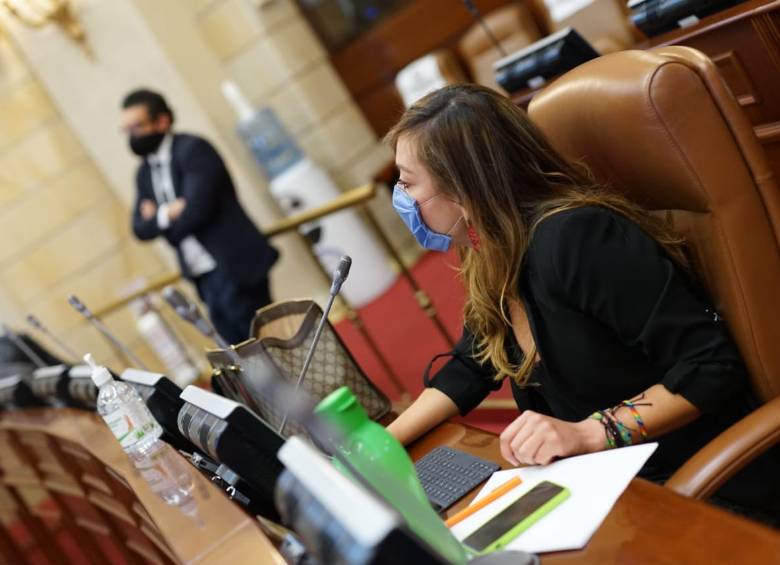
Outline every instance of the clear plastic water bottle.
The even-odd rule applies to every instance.
[[[92,380],[98,388],[97,410],[122,446],[125,451],[132,456],[134,452],[144,453],[158,440],[162,433],[162,429],[148,409],[144,401],[133,387],[123,382],[114,380],[110,373],[105,367],[97,365],[91,355],[87,354],[84,358],[92,369]]]
[[[167,444],[159,440],[142,451],[134,450],[131,455],[134,465],[139,471],[142,477],[150,486],[152,490],[167,504],[178,507],[187,515],[196,511],[197,507],[192,495],[194,487],[194,481],[187,463]]]
[[[92,369],[92,380],[98,388],[97,411],[103,418],[144,479],[155,493],[166,503],[180,508],[184,514],[198,521],[197,506],[192,494],[194,483],[187,464],[171,447],[160,439],[162,429],[135,388],[121,381],[114,380],[106,368],[96,365],[91,355],[87,354],[84,358]]]

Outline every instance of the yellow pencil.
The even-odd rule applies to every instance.
[[[522,483],[521,479],[515,476],[492,491],[487,495],[475,503],[467,507],[454,515],[445,521],[446,526],[451,527],[465,519],[511,490]]]

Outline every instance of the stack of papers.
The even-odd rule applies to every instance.
[[[657,447],[657,442],[633,446],[563,459],[546,466],[536,466],[495,472],[474,500],[478,500],[513,477],[520,476],[522,484],[452,527],[452,533],[460,540],[464,539],[486,522],[539,483],[546,480],[568,488],[571,496],[504,548],[535,553],[580,549],[584,547],[603,521],[619,497]]]

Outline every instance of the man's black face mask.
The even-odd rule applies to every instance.
[[[130,136],[129,141],[129,145],[132,152],[141,157],[145,157],[157,150],[165,136],[165,133],[151,133],[146,135],[134,136]]]

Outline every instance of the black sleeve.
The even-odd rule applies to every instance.
[[[159,236],[161,232],[157,223],[156,215],[146,220],[142,218],[140,211],[140,204],[142,200],[148,199],[156,203],[155,199],[143,191],[142,175],[144,174],[143,167],[139,167],[136,176],[137,193],[132,216],[132,228],[134,233],[138,239],[144,241],[151,240]]]
[[[225,185],[226,170],[223,161],[211,144],[202,139],[195,139],[185,156],[181,167],[182,173],[180,196],[186,200],[186,205],[181,215],[168,228],[167,235],[172,245],[177,245],[186,237],[193,234],[208,223],[214,218],[215,208],[218,204],[219,189]]]
[[[491,364],[480,364],[473,357],[473,337],[469,331],[464,328],[462,336],[451,352],[446,354],[452,357],[430,381],[427,377],[428,367],[424,378],[426,386],[438,389],[450,398],[456,404],[461,415],[467,414],[484,400],[491,391],[498,390],[503,383],[495,380],[495,371]]]
[[[742,361],[722,321],[713,308],[693,286],[685,273],[670,260],[661,247],[634,222],[601,208],[591,207],[559,214],[543,222],[538,232],[547,240],[546,264],[552,292],[560,292],[560,298],[574,308],[594,317],[613,330],[624,344],[641,349],[651,363],[662,369],[664,375],[660,382],[671,392],[680,394],[705,413],[718,411],[746,381]]]

